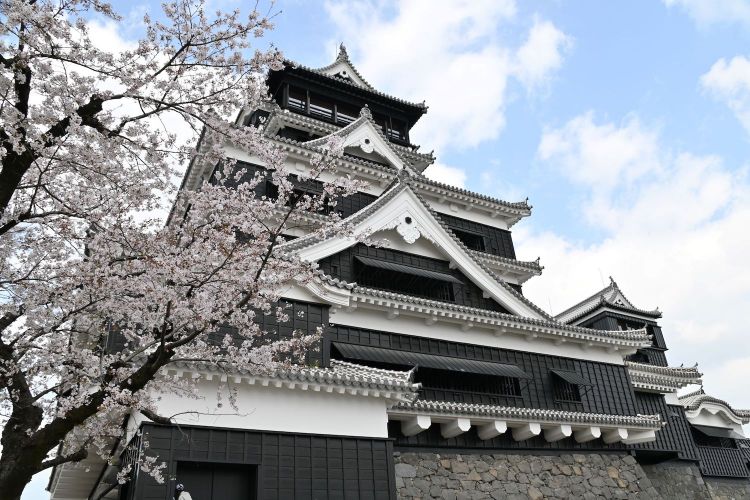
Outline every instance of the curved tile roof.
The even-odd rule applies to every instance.
[[[679,402],[687,409],[692,411],[699,409],[702,404],[707,403],[711,403],[723,406],[734,416],[745,424],[750,423],[750,409],[735,409],[726,401],[710,396],[702,388],[694,392],[683,395],[678,397]]]
[[[673,392],[680,388],[684,387],[691,384],[700,384],[702,375],[698,370],[697,365],[693,367],[666,367],[630,361],[625,361],[625,364],[628,369],[634,387],[638,388],[654,390],[661,392]]]
[[[414,370],[402,371],[380,369],[349,362],[336,360],[331,360],[331,368],[301,367],[293,367],[286,369],[280,369],[267,374],[255,373],[245,370],[236,370],[238,376],[246,375],[254,377],[306,383],[315,383],[331,385],[338,385],[362,389],[372,389],[407,393],[415,396],[421,385],[414,382]],[[215,365],[202,362],[180,361],[169,366],[191,370],[194,369],[224,373],[217,369]]]
[[[284,61],[288,66],[326,78],[365,91],[383,98],[397,102],[419,110],[423,113],[427,112],[428,107],[424,102],[420,103],[415,103],[380,91],[373,88],[361,75],[348,58],[348,54],[342,45],[337,59],[331,64],[320,68],[313,68],[291,60]],[[351,79],[325,73],[339,62],[346,62],[356,74],[367,86],[360,85]]]
[[[585,316],[603,306],[618,309],[626,312],[630,312],[656,319],[661,317],[661,313],[658,309],[650,310],[646,310],[635,307],[624,295],[615,281],[611,276],[610,278],[610,284],[601,290],[580,302],[563,311],[555,316],[559,321],[566,322],[571,322]]]
[[[346,63],[349,67],[361,81],[365,85],[359,85],[354,81],[350,82],[356,85],[362,86],[368,90],[373,91],[376,89],[366,80],[356,68],[349,58],[348,53],[343,43],[340,43],[339,50],[337,57],[333,63],[323,67],[314,70],[321,73],[325,73],[335,67],[339,63]]]
[[[599,426],[630,426],[653,430],[660,430],[664,424],[660,415],[618,415],[538,409],[533,408],[513,407],[440,401],[430,401],[418,399],[411,402],[402,402],[393,407],[392,412],[405,412],[458,415],[481,418],[491,418],[512,420],[516,419],[546,422],[565,423]]]
[[[412,311],[428,314],[433,312],[442,317],[454,317],[458,318],[471,317],[476,318],[476,323],[480,326],[484,325],[499,326],[512,323],[523,325],[530,333],[535,332],[554,334],[583,341],[595,341],[615,345],[625,345],[631,347],[646,347],[652,344],[645,329],[621,331],[598,330],[559,323],[549,320],[528,318],[516,315],[433,300],[371,288],[356,286],[353,291],[352,299],[357,302],[376,302],[389,301],[409,305],[404,307]]]

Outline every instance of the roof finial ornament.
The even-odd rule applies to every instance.
[[[372,119],[372,115],[368,105],[366,103],[363,108],[360,111],[360,117],[365,117],[369,119]]]
[[[339,46],[339,52],[337,58],[338,59],[347,59],[348,55],[347,50],[343,42],[341,42]]]

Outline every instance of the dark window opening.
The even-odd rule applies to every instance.
[[[346,126],[358,118],[362,106],[348,102],[340,102],[329,97],[290,85],[285,90],[286,105],[282,102],[282,106],[292,111],[310,116],[315,118],[342,126]],[[408,122],[388,115],[375,114],[374,119],[381,128],[385,136],[391,141],[409,146],[408,129]]]
[[[581,395],[579,386],[566,381],[554,375],[553,380],[553,384],[554,400],[561,402],[568,402],[581,403]]]
[[[485,244],[484,237],[480,234],[464,231],[456,229],[451,229],[452,231],[464,245],[470,249],[485,252]]]
[[[329,121],[334,121],[334,109],[335,105],[332,101],[323,98],[314,94],[310,94],[309,112],[311,116]]]
[[[521,396],[520,381],[515,378],[474,374],[423,368],[418,368],[414,380],[422,384],[421,395],[424,399],[473,402],[472,396],[476,395],[509,397],[516,398]]]
[[[261,110],[257,110],[247,117],[245,123],[246,126],[250,126],[257,127],[265,122],[265,121],[269,115],[269,112]]]
[[[702,432],[691,425],[691,430],[695,443],[699,446],[703,446],[723,448],[736,449],[737,447],[735,439],[725,437],[711,436]]]
[[[360,285],[424,298],[451,302],[455,301],[455,297],[453,284],[449,282],[421,276],[414,274],[408,274],[390,270],[378,268],[364,264],[358,260],[354,260],[355,282]]]
[[[307,92],[303,89],[298,88],[290,86],[288,93],[288,99],[287,106],[291,109],[306,112],[307,104]]]
[[[641,351],[638,351],[634,354],[630,355],[627,359],[634,362],[641,363],[646,363],[646,364],[650,363],[650,360],[648,356],[645,352]]]
[[[303,130],[298,129],[291,127],[284,127],[278,131],[277,136],[293,140],[299,142],[305,142],[313,140],[318,138],[322,136]]]
[[[205,463],[191,462],[177,462],[175,484],[182,484],[185,491],[189,493],[193,499],[210,500],[243,499],[251,500],[257,498],[257,466],[240,464]]]
[[[558,369],[553,369],[549,371],[552,377],[554,398],[556,402],[571,403],[581,403],[581,387],[590,388],[592,383],[575,371]]]
[[[336,107],[337,117],[337,123],[345,126],[351,123],[357,119],[359,115],[359,110],[355,106],[342,103],[337,103]]]

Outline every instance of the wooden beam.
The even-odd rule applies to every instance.
[[[465,418],[458,418],[449,422],[441,424],[441,434],[443,438],[450,438],[455,437],[466,432],[470,429],[471,425],[470,420]]]
[[[497,420],[490,423],[482,425],[477,427],[477,433],[480,439],[485,440],[491,439],[497,436],[506,432],[507,428],[507,422]]]
[[[521,426],[512,428],[512,434],[513,438],[517,441],[521,441],[526,440],[532,437],[538,436],[541,432],[541,427],[539,423],[526,423]]]
[[[627,438],[622,440],[624,444],[630,445],[650,442],[656,439],[656,430],[644,430],[642,431],[629,431]]]
[[[588,442],[601,437],[601,428],[594,426],[581,429],[574,431],[574,439],[579,443],[583,443]]]
[[[561,424],[553,427],[544,429],[544,437],[547,442],[555,442],[570,436],[572,435],[572,429],[570,425],[565,424]]]
[[[623,428],[619,428],[615,429],[607,429],[602,432],[602,438],[605,443],[610,444],[622,441],[628,438],[628,430]]]
[[[431,424],[431,419],[429,416],[419,415],[418,416],[412,417],[406,420],[401,420],[401,429],[402,433],[406,436],[410,436],[415,435],[429,428]]]

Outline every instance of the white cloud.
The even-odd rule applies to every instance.
[[[551,73],[557,70],[562,66],[564,53],[572,43],[572,39],[554,26],[551,22],[537,20],[529,32],[527,39],[517,52],[517,64],[516,71],[519,79],[529,87],[546,83]]]
[[[669,7],[678,7],[686,11],[691,18],[701,27],[707,27],[714,24],[731,23],[738,23],[750,25],[750,2],[744,0],[663,0],[665,5]]]
[[[737,56],[728,61],[723,58],[718,60],[700,79],[701,86],[712,95],[730,108],[747,132],[750,133],[750,59],[743,56]]]
[[[87,27],[90,39],[95,46],[102,50],[117,54],[121,53],[127,50],[134,50],[137,46],[137,41],[126,39],[121,36],[119,23],[112,20],[94,20],[87,23]]]
[[[376,4],[362,0],[357,2],[329,2],[326,9],[338,31],[337,36],[345,41],[363,75],[379,89],[418,102],[425,100],[430,107],[428,114],[415,127],[413,140],[429,148],[472,147],[484,141],[496,138],[505,125],[504,111],[507,104],[509,79],[514,78],[526,85],[536,86],[546,82],[550,74],[560,67],[569,38],[548,22],[537,20],[529,31],[524,43],[507,44],[500,40],[502,34],[515,24],[516,6],[512,0],[465,0],[457,2],[418,0],[407,2],[383,2]]]
[[[464,188],[467,175],[463,169],[458,168],[439,163],[434,163],[427,168],[423,173],[429,178],[444,183],[452,185],[457,187]]]
[[[604,235],[598,242],[586,243],[571,240],[554,232],[534,232],[532,220],[515,228],[514,237],[520,257],[541,255],[545,269],[543,275],[528,282],[524,291],[538,303],[557,312],[597,291],[611,274],[635,304],[644,308],[660,307],[664,314],[662,323],[670,350],[668,354],[671,364],[699,362],[709,389],[738,406],[750,406],[750,394],[740,385],[727,382],[726,366],[741,366],[750,355],[750,344],[746,339],[746,315],[750,308],[750,268],[744,265],[750,250],[750,182],[744,170],[732,171],[718,157],[666,151],[655,128],[645,126],[635,117],[630,117],[621,124],[597,123],[590,112],[573,119],[559,129],[545,131],[537,154],[546,168],[559,169],[563,175],[588,193],[581,202],[580,211],[592,226]]]

